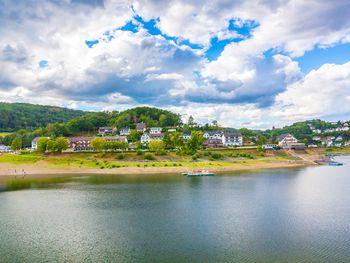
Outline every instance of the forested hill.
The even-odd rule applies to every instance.
[[[23,128],[26,129],[33,129],[41,127],[45,127],[47,124],[56,122],[60,123],[64,123],[74,118],[84,115],[86,113],[82,111],[73,110],[65,108],[50,106],[35,105],[31,104],[23,103],[8,103],[0,102],[0,131],[15,131]]]

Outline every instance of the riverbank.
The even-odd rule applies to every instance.
[[[165,156],[153,156],[154,160],[146,160],[144,155],[140,156],[135,153],[124,153],[120,161],[121,154],[115,153],[74,153],[58,155],[42,155],[33,153],[21,155],[7,154],[0,155],[0,180],[5,180],[11,178],[27,178],[57,176],[92,174],[135,174],[139,175],[144,174],[172,174],[204,169],[213,172],[228,172],[265,169],[290,168],[318,165],[312,161],[321,158],[326,153],[322,150],[309,150],[303,153],[287,152],[267,152],[263,153],[252,150],[239,151],[235,150],[221,150],[211,152],[205,151],[199,153],[199,159],[194,160],[189,156],[179,156],[174,153],[169,153]]]
[[[185,163],[179,163],[173,162],[171,165],[166,163],[159,163],[155,164],[155,162],[147,163],[142,164],[142,167],[133,166],[126,162],[118,168],[109,168],[101,169],[82,167],[73,167],[69,168],[65,167],[59,167],[51,165],[42,161],[35,164],[20,164],[20,165],[0,163],[0,179],[26,178],[47,177],[58,176],[90,174],[108,174],[112,175],[123,174],[170,174],[187,172],[188,170],[204,169],[214,172],[227,172],[264,169],[287,168],[304,167],[311,164],[298,160],[248,160],[231,163],[221,162],[207,162]]]

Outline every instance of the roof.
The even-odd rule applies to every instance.
[[[277,141],[281,141],[288,136],[292,136],[292,135],[288,133],[286,134],[282,134],[276,138]]]
[[[127,137],[125,136],[106,136],[102,138],[108,141],[108,140],[112,141],[111,140],[117,141],[121,141],[125,140],[123,141],[127,140]]]
[[[142,129],[146,128],[146,124],[143,122],[139,123],[137,123],[136,128],[137,129]]]
[[[67,139],[71,142],[84,141],[89,141],[93,139],[93,137],[70,137]]]
[[[222,134],[225,132],[221,130],[216,130],[218,131],[207,131],[204,133],[208,133],[210,135],[218,134]]]
[[[239,133],[224,133],[224,136],[228,138],[232,138],[241,137],[243,136]]]
[[[151,137],[149,138],[163,137],[164,137],[164,134],[162,133],[158,133],[160,134],[152,134],[148,135]]]

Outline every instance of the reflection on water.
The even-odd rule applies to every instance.
[[[21,187],[18,182],[6,187],[11,190],[31,188],[26,190],[16,191],[7,191],[0,193],[0,262],[40,262],[44,261],[93,262],[348,262],[350,257],[350,175],[347,171],[349,165],[341,167],[313,167],[304,169],[264,171],[212,177],[190,178],[177,175],[103,176],[89,176],[77,178],[65,178],[38,180],[28,180]],[[350,157],[342,157],[341,162],[350,163]]]

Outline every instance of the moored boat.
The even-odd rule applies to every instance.
[[[200,176],[215,176],[215,174],[211,172],[210,172],[207,170],[203,170],[201,171],[197,171],[185,173],[183,173],[183,176],[191,177]]]

